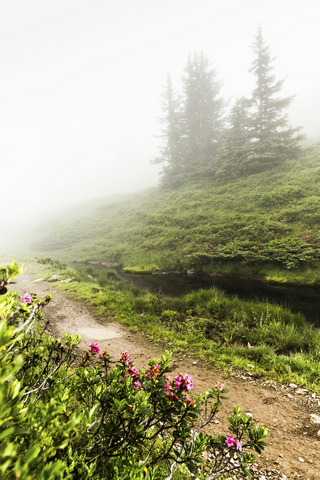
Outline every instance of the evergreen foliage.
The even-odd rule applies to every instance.
[[[197,172],[210,169],[214,169],[218,157],[220,140],[222,128],[222,115],[224,103],[220,95],[221,82],[216,79],[216,71],[210,67],[210,63],[207,57],[201,52],[199,55],[196,51],[193,56],[189,56],[183,79],[184,97],[183,119],[184,149],[186,172]]]
[[[167,84],[163,96],[162,104],[163,116],[160,121],[163,125],[161,138],[164,138],[164,145],[160,150],[161,155],[151,162],[155,164],[166,162],[166,164],[163,169],[162,173],[169,182],[173,182],[177,180],[182,173],[184,164],[182,145],[182,124],[181,103],[179,98],[174,91],[170,75],[168,73],[167,80]]]
[[[292,101],[292,96],[282,98],[277,96],[281,90],[284,80],[276,80],[273,70],[271,53],[262,36],[262,30],[260,25],[254,42],[252,46],[255,56],[250,70],[254,75],[256,79],[256,86],[252,93],[252,101],[254,109],[252,115],[252,150],[251,165],[255,171],[259,171],[277,163],[284,159],[296,154],[298,149],[298,143],[303,137],[297,134],[299,128],[294,129],[288,126],[288,120],[287,115],[283,111],[288,108]]]
[[[176,185],[178,179],[185,182],[195,178],[208,177],[227,178],[252,174],[271,168],[287,159],[296,157],[300,151],[299,142],[305,137],[298,133],[301,127],[293,128],[288,125],[288,118],[285,112],[293,100],[292,96],[280,97],[283,80],[276,80],[273,69],[271,53],[262,36],[262,31],[260,26],[252,46],[254,57],[250,71],[255,77],[255,87],[250,98],[240,97],[232,107],[226,122],[223,117],[225,102],[220,95],[221,83],[217,78],[215,69],[211,68],[209,59],[204,54],[195,52],[193,56],[189,55],[183,78],[183,96],[179,99],[174,95],[170,78],[164,95],[164,116],[161,121],[165,123],[163,134],[165,145],[161,150],[161,156],[152,163],[165,162],[161,177],[164,184]]]
[[[163,97],[162,107],[164,114],[160,121],[165,126],[162,130],[162,136],[165,145],[160,149],[161,156],[152,161],[152,163],[165,163],[162,173],[163,177],[163,183],[171,185],[188,177],[195,174],[200,175],[209,170],[214,172],[216,168],[223,125],[222,117],[224,104],[223,99],[219,97],[221,84],[216,78],[216,71],[210,67],[210,62],[204,54],[195,52],[193,56],[189,55],[183,79],[184,96],[179,98],[175,95],[170,77],[167,78],[167,85]]]
[[[222,153],[219,160],[219,167],[217,171],[217,178],[232,178],[243,175],[246,170],[246,162],[250,150],[251,138],[251,132],[250,105],[251,101],[242,96],[240,99],[237,99],[234,105],[231,109],[228,119],[228,126],[223,133],[223,146]]]

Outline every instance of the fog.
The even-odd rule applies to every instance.
[[[57,0],[53,2],[13,0],[1,4],[0,55],[1,68],[0,85],[0,122],[1,194],[0,241],[9,236],[8,229],[36,222],[35,217],[48,211],[116,193],[128,193],[156,184],[161,166],[149,164],[157,154],[160,143],[157,117],[161,116],[160,97],[169,71],[177,91],[182,87],[180,81],[189,51],[203,50],[212,60],[218,76],[223,80],[222,94],[226,99],[251,93],[255,80],[248,72],[253,56],[250,46],[261,22],[264,37],[276,58],[274,62],[276,78],[286,78],[281,95],[297,94],[288,112],[292,126],[302,125],[309,139],[320,135],[319,53],[320,31],[318,26],[319,4],[317,0],[226,0],[222,2],[214,0]]]

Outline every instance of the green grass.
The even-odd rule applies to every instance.
[[[30,252],[42,256],[51,256],[68,261],[103,260],[116,261],[136,272],[156,269],[184,269],[191,267],[210,273],[224,273],[256,275],[275,281],[312,284],[320,282],[320,192],[319,188],[320,172],[320,144],[315,144],[304,151],[298,160],[286,162],[273,170],[224,183],[208,179],[193,181],[174,190],[154,188],[110,202],[95,204],[67,216],[50,227],[50,221],[37,229],[29,240]]]
[[[229,372],[234,369],[249,371],[257,376],[265,376],[283,383],[293,382],[320,393],[320,330],[307,323],[303,316],[277,306],[259,302],[243,301],[235,297],[229,297],[217,289],[202,290],[188,294],[179,298],[156,296],[132,286],[113,275],[107,273],[102,287],[99,278],[89,278],[90,267],[81,265],[75,272],[69,268],[38,264],[36,268],[40,276],[47,278],[53,273],[59,272],[63,278],[73,278],[73,282],[54,284],[73,298],[86,301],[96,316],[105,321],[115,320],[141,336],[147,335],[150,340],[165,347],[169,344],[172,351],[178,355],[184,352],[204,360],[225,372]],[[249,342],[253,348],[247,348]]]

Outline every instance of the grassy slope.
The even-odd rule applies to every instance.
[[[187,265],[186,260],[190,254],[211,254],[214,259],[216,249],[231,242],[241,245],[255,253],[262,247],[278,240],[301,240],[317,247],[320,243],[320,192],[319,188],[320,170],[320,143],[307,148],[298,161],[290,161],[271,171],[220,184],[211,180],[194,181],[173,191],[155,188],[133,195],[112,203],[108,201],[77,216],[51,228],[46,225],[39,235],[39,228],[31,243],[32,252],[41,255],[51,255],[61,259],[78,260],[116,260],[129,267],[155,264],[161,268],[182,268]],[[208,271],[258,274],[279,280],[284,279],[309,282],[320,281],[317,262],[305,266],[302,270],[287,271],[277,268],[277,264],[258,263],[228,262],[217,260],[201,268]]]

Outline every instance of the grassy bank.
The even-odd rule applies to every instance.
[[[237,298],[231,298],[214,288],[191,293],[179,298],[172,298],[152,295],[148,291],[140,290],[129,283],[121,281],[113,270],[107,270],[96,278],[88,276],[87,267],[83,266],[74,271],[56,262],[55,264],[33,265],[32,270],[36,269],[38,276],[48,279],[50,275],[59,273],[62,279],[72,278],[72,283],[54,283],[57,287],[76,299],[84,300],[97,316],[104,321],[115,320],[129,328],[132,332],[147,336],[151,341],[167,346],[175,353],[181,355],[188,354],[202,359],[225,371],[236,369],[247,371],[256,376],[266,376],[283,383],[293,382],[320,393],[320,330],[306,323],[303,316],[277,306],[263,303],[242,301]]]
[[[69,261],[102,260],[116,261],[127,267],[138,270],[194,268],[209,273],[237,273],[255,275],[275,281],[307,284],[320,283],[320,193],[319,189],[320,167],[320,144],[315,144],[304,151],[299,160],[284,162],[281,166],[270,171],[223,183],[210,179],[195,180],[172,190],[153,188],[112,201],[108,200],[93,204],[42,224],[31,235],[28,241],[32,254],[51,256]]]

